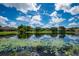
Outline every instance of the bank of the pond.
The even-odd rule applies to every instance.
[[[50,31],[46,31],[40,32],[30,31],[32,32],[27,32],[24,34],[76,34],[72,32],[59,33],[55,33]],[[2,31],[4,32],[0,32],[0,36],[11,35],[13,35],[20,34],[16,31]]]
[[[2,38],[4,39],[0,39],[0,48],[3,47],[10,45],[11,47],[15,47],[22,46],[20,47],[25,46],[31,46],[35,47],[40,46],[55,46],[60,47],[65,44],[63,41],[64,40],[55,40],[51,41],[47,40],[49,41],[39,40],[30,40],[18,39],[20,40],[16,39],[8,39]]]
[[[63,40],[53,40],[53,41],[41,41],[41,40],[17,40],[17,39],[0,39],[0,53],[7,53],[8,54],[8,52],[12,52],[13,53],[14,52],[14,54],[13,55],[17,54],[17,52],[16,51],[18,51],[20,49],[24,50],[24,49],[27,50],[27,49],[25,49],[25,47],[33,47],[29,49],[31,49],[33,48],[36,49],[36,51],[38,51],[39,53],[41,52],[43,52],[43,53],[48,53],[48,55],[50,55],[50,53],[52,53],[55,52],[56,55],[61,55],[61,54],[63,55],[64,54],[64,55],[79,55],[79,44],[68,43],[68,44],[63,41]],[[28,53],[25,52],[28,55]],[[6,54],[3,54],[6,55]],[[42,50],[44,50],[42,51]],[[12,52],[12,51],[14,51]],[[41,51],[39,52],[39,51]],[[24,55],[26,55],[24,54]],[[34,51],[35,51],[35,50]],[[46,52],[47,51],[47,52]]]
[[[13,31],[2,31],[4,32],[0,32],[0,36],[12,35],[15,35],[19,32]]]

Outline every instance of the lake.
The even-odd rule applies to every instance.
[[[37,35],[31,34],[33,35],[25,35],[27,36],[23,38],[19,38],[18,35],[14,35],[4,36],[0,36],[0,38],[12,39],[10,38],[15,39],[22,40],[20,39],[29,40],[42,40],[47,41],[60,40],[60,39],[64,41],[65,42],[72,42],[76,44],[79,44],[79,35],[71,35],[59,34],[47,35],[49,34],[45,35],[47,34],[41,35]]]
[[[73,54],[70,50],[75,47],[73,47],[71,46],[79,45],[79,35],[74,35],[60,34],[51,34],[53,35],[49,34],[41,34],[43,35],[39,34],[28,34],[26,35],[22,37],[21,37],[18,35],[4,36],[0,36],[1,40],[3,39],[16,40],[16,41],[19,40],[26,42],[28,41],[29,42],[34,41],[34,43],[33,44],[28,44],[28,46],[25,46],[17,48],[18,47],[14,48],[13,47],[14,51],[12,51],[12,50],[9,46],[7,50],[5,48],[6,51],[2,51],[1,50],[0,55],[18,55],[21,56],[19,55],[23,56],[21,55],[25,56],[23,55],[32,56],[30,55],[35,56],[40,56],[38,55],[43,56],[58,56],[56,55],[60,56],[59,55],[65,56],[63,55],[79,55],[79,49],[77,52],[77,49],[75,53],[74,51]],[[41,43],[40,45],[39,43],[37,47],[33,45],[34,44],[38,42],[36,41],[44,42],[44,45],[43,43],[41,47]],[[75,52],[75,49],[72,49],[74,50]],[[8,49],[10,51],[7,51]],[[68,53],[69,51],[70,53]],[[45,43],[46,42],[48,43]],[[55,50],[57,51],[54,51]]]

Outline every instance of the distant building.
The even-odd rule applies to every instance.
[[[77,29],[75,29],[75,34],[79,34],[79,28]]]
[[[1,27],[0,25],[0,31],[15,31],[16,29],[11,28],[7,26],[5,27]]]

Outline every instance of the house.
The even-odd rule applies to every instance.
[[[14,31],[16,30],[7,26],[5,27],[1,27],[0,25],[0,31]]]
[[[75,34],[79,34],[79,28],[77,29],[75,29]]]

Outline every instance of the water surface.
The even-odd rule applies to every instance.
[[[41,56],[46,55],[46,56],[54,56],[54,55],[65,55],[64,52],[62,52],[62,50],[61,50],[62,49],[61,46],[63,44],[63,41],[64,43],[67,43],[67,48],[69,46],[69,49],[72,49],[70,48],[71,47],[71,45],[68,45],[69,43],[73,43],[73,44],[79,44],[79,35],[53,34],[53,35],[50,35],[50,34],[43,34],[44,35],[28,34],[28,35],[24,36],[22,38],[19,36],[18,35],[12,35],[12,36],[4,36],[4,37],[1,37],[1,39],[10,39],[10,40],[14,40],[15,39],[15,40],[22,40],[22,41],[26,41],[27,42],[29,40],[29,41],[41,41],[41,42],[47,42],[46,46],[44,46],[42,47],[42,46],[38,46],[36,48],[31,46],[26,46],[26,47],[19,47],[19,48],[15,48],[15,50],[17,50],[16,52],[12,52],[12,50],[9,51],[3,51],[3,52],[0,52],[0,55],[33,55],[33,56],[38,56],[38,55],[41,55]],[[51,42],[52,44],[57,46],[58,45],[58,47],[60,46],[60,48],[58,48],[54,46],[54,47],[51,47]],[[72,55],[79,55],[79,51],[78,52]],[[59,49],[57,50],[58,52],[54,51],[54,50]],[[3,54],[5,52],[5,54]],[[31,45],[31,44],[28,44]],[[10,49],[10,48],[7,48]],[[60,48],[61,48],[61,49]],[[66,48],[65,48],[66,49]],[[54,49],[54,50],[53,49]],[[61,52],[60,52],[61,51]]]

